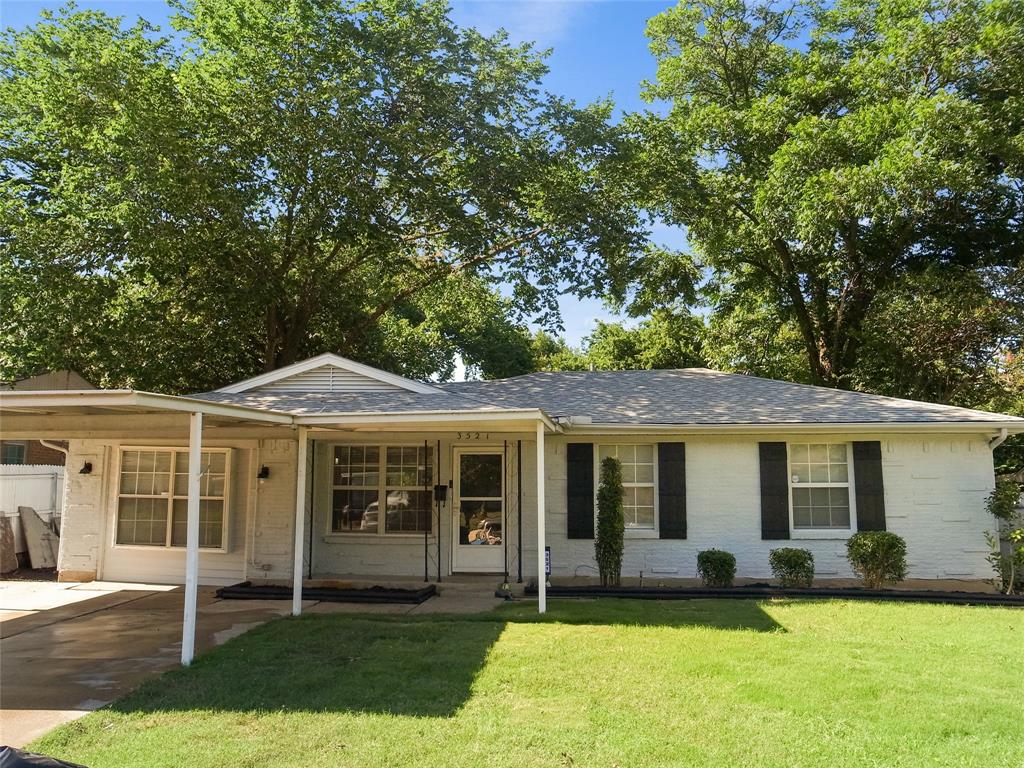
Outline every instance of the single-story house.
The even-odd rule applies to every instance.
[[[694,577],[697,552],[714,546],[736,554],[739,578],[769,579],[769,550],[798,545],[813,551],[818,579],[846,578],[845,540],[859,530],[893,530],[907,540],[911,579],[979,581],[990,576],[984,532],[994,526],[983,505],[994,484],[992,449],[1010,434],[1024,432],[1024,418],[698,369],[536,373],[502,380],[431,383],[413,381],[329,353],[210,392],[180,397],[133,391],[25,391],[0,393],[3,439],[61,438],[70,440],[59,578],[182,583],[190,573],[202,585],[340,577],[442,580],[454,574],[491,574],[490,581],[538,582],[543,610],[546,565],[553,581],[597,576],[593,548],[596,482],[600,460],[612,455],[622,462],[626,527],[623,577],[658,581]]]

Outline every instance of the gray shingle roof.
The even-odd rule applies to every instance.
[[[199,399],[302,415],[338,413],[417,413],[435,411],[501,410],[504,406],[486,403],[459,393],[441,391],[436,393],[426,394],[402,391],[382,392],[340,393],[248,392],[236,393],[208,392],[192,396]]]
[[[196,398],[300,415],[336,413],[418,413],[432,411],[469,411],[540,408],[552,417],[588,417],[596,424],[679,425],[706,425],[958,423],[1024,423],[1023,419],[980,411],[700,369],[603,372],[542,372],[500,380],[439,383],[437,393],[389,392],[340,393],[201,393]]]
[[[704,369],[607,371],[603,372],[541,372],[502,380],[457,382],[441,385],[445,392],[466,394],[508,407],[539,407],[553,417],[590,416],[595,424],[658,424],[681,425],[833,423],[896,423],[1003,422],[1017,419],[987,412],[759,378]]]

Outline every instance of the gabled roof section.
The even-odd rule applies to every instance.
[[[404,391],[422,394],[438,394],[440,390],[427,384],[400,376],[330,353],[326,353],[216,390],[222,393],[339,393],[396,392]]]

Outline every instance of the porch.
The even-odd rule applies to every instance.
[[[308,579],[362,579],[380,583],[406,581],[483,585],[522,584],[544,573],[544,438],[559,427],[541,411],[483,407],[475,411],[428,411],[327,414],[278,410],[270,398],[260,408],[128,391],[4,393],[0,399],[5,438],[64,439],[70,440],[60,567],[65,576],[185,584],[181,662],[189,664],[193,656],[198,584],[227,584],[242,580],[291,581],[293,614],[302,613],[301,584]],[[545,586],[541,577],[538,610],[546,609]]]

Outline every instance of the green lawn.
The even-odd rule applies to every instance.
[[[171,672],[114,705],[61,728],[35,743],[32,748],[91,766],[303,766],[510,766],[781,766],[978,766],[1006,768],[1024,765],[1024,610],[843,601],[752,601],[744,600],[657,602],[604,600],[599,602],[554,601],[542,622],[529,604],[510,605],[492,614],[468,617],[308,616],[269,623],[200,658],[191,669]]]

